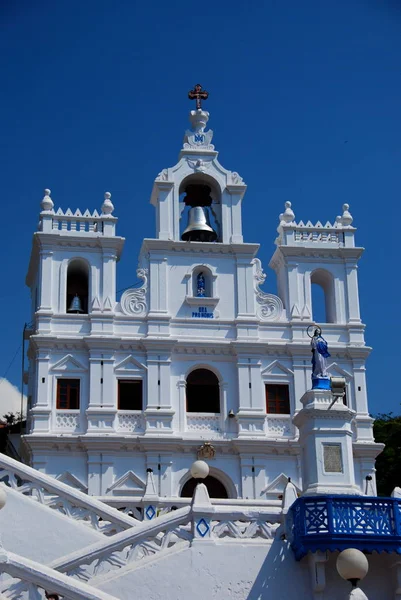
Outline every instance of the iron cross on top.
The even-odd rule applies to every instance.
[[[190,100],[196,99],[196,109],[201,109],[201,100],[205,100],[207,99],[209,94],[206,90],[202,90],[202,85],[199,84],[195,85],[193,90],[189,91],[188,96]]]

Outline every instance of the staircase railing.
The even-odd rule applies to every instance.
[[[154,557],[163,552],[181,549],[188,546],[192,540],[191,527],[191,507],[184,507],[152,521],[143,522],[130,531],[125,531],[117,534],[110,539],[94,544],[51,563],[51,567],[70,576],[79,578],[84,581],[91,581],[95,578],[150,557]]]
[[[109,506],[92,497],[32,468],[0,453],[0,482],[44,505],[56,510],[69,518],[84,524],[108,536],[134,527],[139,523],[136,519],[120,512],[115,508]]]
[[[1,597],[11,600],[45,600],[46,593],[59,595],[65,600],[117,600],[115,597],[87,585],[58,572],[48,567],[12,553],[2,550],[0,554],[0,570],[2,574],[2,580],[0,585]]]
[[[181,550],[191,545],[195,540],[199,542],[203,540],[240,543],[261,543],[274,538],[281,521],[281,509],[258,509],[248,510],[242,507],[204,505],[198,506],[194,504],[172,511],[151,521],[145,521],[132,530],[117,534],[110,539],[99,542],[51,563],[52,568],[95,585],[101,580],[109,578],[109,573],[125,567],[135,567],[158,558],[161,554]]]

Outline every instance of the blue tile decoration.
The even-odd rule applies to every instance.
[[[209,532],[210,528],[204,518],[203,518],[197,523],[196,528],[199,534],[202,538]]]
[[[291,531],[291,546],[295,554],[295,558],[299,560],[309,552],[342,550],[351,547],[367,552],[375,551],[380,552],[395,552],[401,555],[401,500],[394,498],[386,498],[359,496],[333,495],[298,498],[291,507],[288,516],[288,524]]]
[[[145,512],[146,516],[147,516],[148,520],[152,520],[154,517],[156,513],[156,512],[155,508],[151,505],[150,505],[146,508]]]

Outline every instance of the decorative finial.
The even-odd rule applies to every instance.
[[[341,217],[341,222],[343,226],[349,226],[353,223],[353,218],[349,211],[349,204],[344,203],[346,204],[343,204],[343,213]]]
[[[279,215],[280,222],[284,221],[285,223],[289,223],[293,222],[295,218],[295,214],[291,208],[291,202],[287,201],[286,203],[285,201],[285,211]]]
[[[44,196],[41,202],[41,207],[43,211],[49,211],[53,209],[54,205],[54,204],[50,196],[51,192],[51,190],[49,189],[45,189],[44,192]]]
[[[111,215],[114,209],[114,206],[111,201],[111,193],[107,191],[104,195],[104,200],[102,206],[101,205],[102,214],[107,215]]]
[[[202,90],[202,85],[199,84],[195,85],[193,90],[189,91],[188,96],[190,100],[196,99],[196,109],[199,110],[202,108],[201,103],[202,100],[206,100],[207,99],[209,94],[206,90]]]

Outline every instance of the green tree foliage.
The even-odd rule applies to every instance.
[[[396,486],[401,487],[401,416],[394,416],[393,413],[378,414],[374,422],[374,436],[376,442],[380,442],[385,444],[385,448],[381,454],[376,458],[377,481],[378,495],[383,496],[389,496]]]

